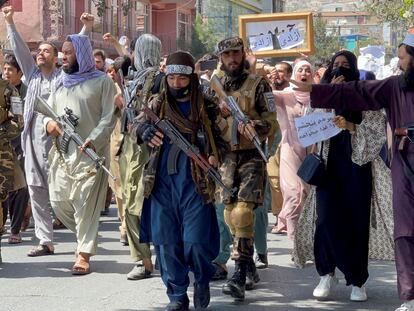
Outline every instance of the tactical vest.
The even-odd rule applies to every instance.
[[[243,84],[241,88],[236,91],[226,92],[227,96],[233,96],[241,109],[246,115],[250,120],[256,120],[261,119],[259,114],[255,108],[255,103],[256,91],[259,84],[263,78],[256,75],[250,74],[246,80]],[[244,137],[244,136],[237,133],[238,137],[238,145],[231,145],[231,151],[240,150],[247,150],[256,148],[253,143]],[[230,116],[226,119],[228,124],[228,132],[227,138],[236,133],[231,133],[236,130],[236,125],[233,125],[233,118],[234,117]],[[230,141],[232,139],[225,139]]]
[[[4,80],[0,80],[0,94],[5,94],[1,96],[0,97],[0,124],[1,124],[10,119],[10,115],[9,114],[10,108],[9,103],[6,99],[5,93],[6,89],[8,86],[9,82]]]

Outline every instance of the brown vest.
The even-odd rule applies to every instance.
[[[233,96],[241,109],[250,120],[257,120],[261,118],[255,108],[255,103],[256,91],[259,84],[263,78],[256,75],[250,74],[243,84],[241,88],[236,91],[226,92],[227,96]],[[238,145],[231,145],[231,151],[240,150],[247,150],[256,148],[253,143],[248,140],[244,136],[237,133],[238,137]],[[233,125],[233,117],[229,116],[226,120],[228,125],[228,131],[232,131]],[[231,132],[230,135],[231,138]]]

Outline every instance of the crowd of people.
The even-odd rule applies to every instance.
[[[313,260],[320,279],[312,294],[316,299],[326,299],[338,281],[334,270],[340,270],[351,287],[350,301],[366,301],[369,259],[396,260],[399,296],[405,302],[395,311],[414,311],[414,188],[413,184],[414,100],[414,34],[409,33],[399,48],[401,74],[382,80],[366,81],[371,75],[358,71],[356,56],[348,50],[339,51],[329,59],[312,64],[306,57],[265,66],[246,50],[242,39],[234,37],[218,41],[216,50],[196,61],[188,51],[177,51],[162,57],[162,42],[154,35],[144,34],[129,43],[121,44],[109,33],[102,36],[119,54],[113,61],[101,50],[94,50],[88,36],[93,27],[94,17],[87,13],[82,14],[83,30],[66,38],[60,50],[51,42],[40,42],[34,58],[13,22],[14,8],[9,6],[2,9],[11,48],[2,61],[0,112],[0,235],[5,232],[5,221],[10,218],[9,244],[22,244],[21,231],[32,214],[35,234],[40,243],[26,254],[31,257],[53,255],[55,251],[53,231],[64,226],[76,234],[76,259],[71,270],[72,275],[86,275],[92,272],[90,259],[97,253],[99,219],[107,210],[112,198],[118,209],[120,242],[129,246],[133,264],[127,280],[142,280],[150,277],[155,269],[159,270],[170,301],[165,310],[188,310],[190,302],[187,292],[190,270],[194,275],[194,308],[206,309],[210,302],[210,281],[227,280],[221,291],[237,300],[245,300],[245,290],[253,290],[260,277],[258,270],[268,268],[267,231],[269,210],[277,217],[270,233],[285,234],[294,242],[292,257],[298,268]],[[318,112],[334,111],[333,122],[341,131],[336,135],[311,147],[302,147],[294,119]],[[317,184],[308,184],[297,175],[311,153],[319,154],[324,176]],[[231,258],[235,263],[234,274],[228,278],[227,262]]]

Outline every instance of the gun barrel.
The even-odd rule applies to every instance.
[[[34,110],[39,113],[51,118],[56,121],[59,117],[48,104],[42,97],[38,95],[36,98]]]

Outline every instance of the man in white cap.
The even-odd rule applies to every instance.
[[[414,311],[414,180],[414,30],[409,30],[403,42],[399,47],[398,51],[399,65],[403,74],[379,81],[358,81],[340,84],[314,85],[300,82],[290,81],[297,86],[297,90],[311,92],[311,105],[315,108],[329,108],[359,111],[386,109],[388,120],[394,133],[393,160],[391,168],[392,172],[393,192],[393,203],[395,227],[394,231],[395,251],[395,257],[398,280],[398,290],[400,299],[406,301],[394,311]]]

